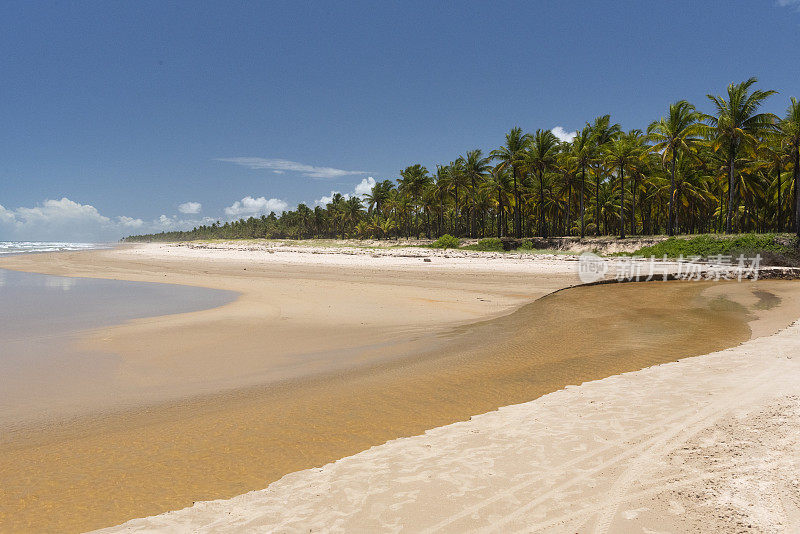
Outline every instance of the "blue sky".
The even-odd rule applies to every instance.
[[[0,239],[108,240],[131,233],[190,226],[207,218],[223,220],[320,200],[334,192],[359,193],[373,179],[394,179],[401,168],[418,162],[432,168],[474,148],[494,149],[511,127],[575,130],[597,115],[608,113],[625,128],[642,128],[665,112],[669,102],[684,98],[707,110],[706,93],[722,93],[728,83],[757,75],[761,87],[779,90],[766,109],[782,115],[790,96],[800,96],[800,1],[745,0],[726,2],[409,2],[4,2],[0,8],[0,80]]]

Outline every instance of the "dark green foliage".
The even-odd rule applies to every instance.
[[[720,255],[737,257],[741,254],[748,256],[758,253],[787,254],[793,252],[795,242],[790,238],[780,237],[774,234],[743,234],[727,237],[720,235],[702,235],[689,238],[672,237],[654,245],[639,249],[634,254],[639,256],[650,257],[661,257],[666,256],[670,258],[698,256],[706,258]]]
[[[504,251],[503,245],[500,239],[492,237],[493,238],[487,238],[481,239],[478,243],[462,247],[461,248],[466,250],[485,251],[497,251],[501,252]]]
[[[431,248],[438,248],[443,249],[454,248],[458,248],[460,244],[460,240],[457,238],[449,234],[445,234],[437,239],[437,240],[430,245]]]

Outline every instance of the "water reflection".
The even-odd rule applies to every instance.
[[[44,285],[49,288],[60,289],[64,291],[68,291],[72,289],[76,284],[76,279],[67,277],[49,277],[49,276],[44,279]]]
[[[0,426],[60,410],[69,410],[86,395],[87,390],[99,389],[110,399],[117,393],[112,378],[117,361],[113,355],[88,354],[74,348],[75,334],[85,330],[121,323],[136,318],[180,313],[216,307],[232,301],[238,295],[233,292],[175,285],[49,276],[0,269]]]

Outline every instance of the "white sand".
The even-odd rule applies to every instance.
[[[148,258],[198,259],[207,262],[251,261],[284,264],[363,268],[384,270],[391,269],[437,271],[496,271],[537,274],[558,273],[577,273],[577,261],[579,256],[571,254],[541,254],[486,252],[408,247],[404,248],[369,248],[295,245],[283,242],[270,242],[230,241],[205,243],[157,243],[139,244],[121,249],[118,254]],[[574,283],[580,283],[576,275]]]
[[[475,417],[468,421],[434,429],[419,436],[396,440],[319,468],[292,473],[260,490],[227,500],[195,503],[194,507],[136,520],[98,532],[240,532],[391,531],[662,532],[800,532],[800,324],[776,334],[750,341],[736,348],[567,388],[536,400]],[[154,259],[170,267],[168,281],[204,285],[203,269],[246,268],[249,276],[229,283],[248,284],[254,267],[281,264],[299,280],[309,276],[304,268],[323,264],[352,270],[353,276],[397,277],[404,292],[426,280],[425,291],[443,290],[437,272],[502,272],[515,277],[503,283],[522,288],[518,280],[526,280],[524,293],[512,292],[504,285],[493,290],[501,300],[491,309],[474,311],[495,314],[545,292],[578,283],[576,257],[434,251],[422,249],[364,250],[235,243],[209,245],[216,249],[154,244],[115,251],[113,263],[100,262],[84,272],[72,265],[52,266],[53,272],[141,279],[167,276],[141,267]],[[122,257],[129,260],[128,272],[111,269]],[[480,284],[498,277],[478,277]]]
[[[526,403],[505,408],[410,438],[396,440],[319,468],[290,474],[265,489],[222,501],[200,502],[189,508],[131,522],[97,532],[312,532],[325,531],[390,532],[404,531],[581,532],[800,532],[800,325],[796,324],[781,332],[720,352],[574,386]]]

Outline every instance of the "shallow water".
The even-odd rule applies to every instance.
[[[26,420],[30,417],[52,415],[70,410],[72,394],[90,388],[106,388],[108,396],[115,393],[110,383],[97,384],[96,380],[113,374],[117,359],[112,355],[94,354],[73,350],[72,341],[80,331],[121,323],[132,319],[187,312],[216,307],[232,301],[237,296],[234,292],[177,285],[49,276],[0,269],[0,426]]]
[[[565,386],[728,347],[748,339],[757,316],[773,313],[782,318],[768,328],[781,328],[799,316],[800,284],[791,282],[717,283],[657,282],[575,288],[549,295],[504,317],[458,328],[442,336],[431,336],[420,341],[415,355],[368,368],[166,404],[106,418],[78,421],[70,427],[20,438],[7,444],[0,458],[0,484],[7,496],[1,503],[15,519],[7,524],[23,530],[78,530],[120,523],[124,520],[188,506],[194,501],[229,497],[262,487],[288,473],[323,464],[399,437],[412,435],[510,404],[528,401]],[[36,504],[26,504],[35,495]]]

